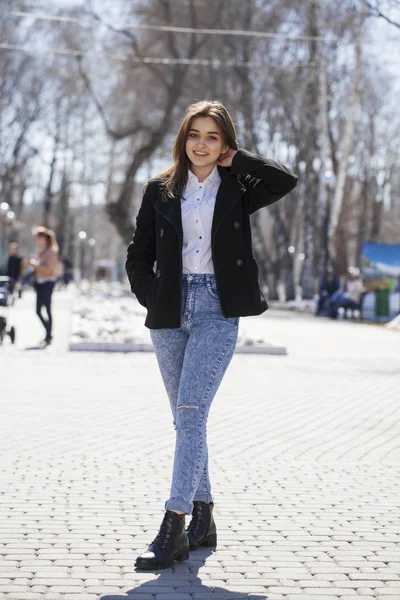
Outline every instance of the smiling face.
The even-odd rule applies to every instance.
[[[211,172],[222,153],[226,152],[229,148],[225,142],[220,127],[212,117],[196,117],[192,122],[190,126],[186,143],[186,153],[191,163],[195,170],[207,171]]]

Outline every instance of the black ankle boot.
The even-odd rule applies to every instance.
[[[170,567],[175,560],[182,561],[189,559],[189,544],[187,535],[185,531],[185,514],[179,514],[173,511],[167,510],[165,514],[158,533],[156,537],[145,552],[136,559],[135,566],[140,569],[161,569]]]
[[[194,501],[194,506],[191,521],[186,531],[189,539],[190,550],[194,550],[201,546],[216,546],[217,542],[216,526],[214,521],[213,514],[214,502],[208,503],[200,501]]]

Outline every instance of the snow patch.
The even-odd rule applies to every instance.
[[[136,350],[145,351],[152,351],[152,344],[149,330],[144,325],[147,312],[145,308],[140,305],[135,296],[121,286],[114,285],[108,287],[104,286],[87,287],[78,291],[72,309],[72,330],[70,338],[70,350],[109,350],[132,351]],[[280,346],[275,346],[267,338],[267,321],[262,317],[242,317],[240,321],[237,346],[237,351],[248,353],[286,354],[286,349]]]

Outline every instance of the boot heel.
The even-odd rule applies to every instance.
[[[175,560],[180,561],[184,561],[189,559],[189,547],[185,547],[179,552],[175,559]]]
[[[217,534],[215,533],[205,538],[201,544],[203,546],[211,547],[212,546],[216,546],[217,544]]]

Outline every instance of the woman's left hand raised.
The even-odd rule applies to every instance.
[[[222,167],[230,167],[232,163],[233,158],[238,150],[230,148],[226,152],[221,154],[216,164]]]

